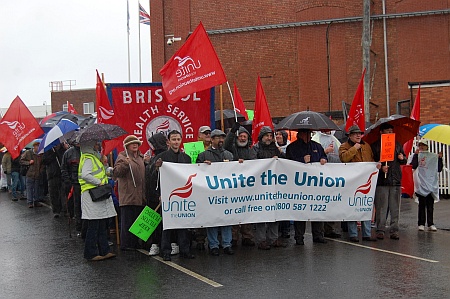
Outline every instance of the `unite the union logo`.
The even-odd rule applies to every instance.
[[[109,110],[103,107],[104,106],[99,106],[100,117],[105,120],[107,120],[114,116],[114,112],[113,110]]]
[[[192,180],[195,176],[196,178],[197,173],[194,173],[189,176],[187,181],[185,185],[181,187],[175,189],[170,193],[169,197],[169,201],[171,200],[172,196],[177,196],[181,198],[188,198],[192,193],[192,186],[193,188],[192,181]]]

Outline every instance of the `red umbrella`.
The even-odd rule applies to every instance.
[[[389,117],[381,118],[375,123],[366,130],[363,140],[370,144],[375,142],[380,139],[380,132],[379,128],[381,124],[387,123],[391,124],[394,128],[395,137],[396,141],[402,144],[413,138],[417,135],[420,124],[420,121],[418,121],[402,115],[394,114]]]

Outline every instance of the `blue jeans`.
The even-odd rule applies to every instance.
[[[107,223],[109,219],[105,218],[106,219],[101,219],[87,220],[87,229],[85,241],[84,258],[91,259],[99,255],[104,256],[110,252],[110,249],[107,238]]]
[[[222,243],[222,247],[224,248],[231,247],[232,235],[232,226],[223,226],[221,227],[210,227],[206,228],[208,241],[210,250],[211,249],[215,248],[219,248],[218,232],[219,228],[221,229]]]
[[[18,199],[21,197],[23,190],[20,173],[18,172],[13,172],[11,173],[12,183],[11,189],[12,191],[12,198],[14,199]]]
[[[40,187],[40,180],[27,177],[26,178],[27,198],[27,203],[29,204],[33,204],[33,202],[35,202],[39,201],[39,197],[40,193],[39,189]]]
[[[361,221],[361,226],[362,236],[365,237],[371,237],[371,220],[366,220],[368,221]],[[357,226],[357,222],[355,221],[348,221],[347,224],[349,237],[357,237],[358,235]]]

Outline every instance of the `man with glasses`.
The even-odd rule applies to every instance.
[[[342,144],[339,148],[339,157],[343,163],[354,162],[373,162],[374,160],[372,150],[369,144],[362,140],[363,133],[357,125],[349,127],[348,137],[348,141]],[[362,239],[365,241],[376,241],[376,238],[371,237],[371,220],[367,220],[365,221],[361,221]],[[357,226],[357,221],[348,221],[348,226],[349,240],[352,242],[359,242]]]
[[[224,149],[223,146],[226,135],[223,131],[216,129],[211,132],[211,146],[205,151],[199,154],[197,158],[197,163],[205,163],[209,165],[214,162],[228,162],[233,160],[233,156],[232,153]],[[211,255],[215,256],[219,256],[219,247],[218,232],[219,228],[220,228],[222,237],[222,245],[224,254],[230,255],[235,254],[231,247],[232,237],[232,226],[222,226],[222,227],[209,227],[206,229],[210,252]]]
[[[198,136],[198,140],[203,142],[204,148],[206,150],[208,149],[211,144],[211,128],[208,126],[201,126],[199,129]],[[206,229],[204,228],[196,228],[195,231],[194,238],[196,242],[196,248],[201,251],[205,250]]]

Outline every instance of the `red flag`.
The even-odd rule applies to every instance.
[[[96,70],[97,75],[96,96],[97,118],[97,122],[100,123],[116,125],[117,123],[115,117],[114,111],[111,106],[102,80],[99,75],[98,70]],[[108,154],[117,147],[122,145],[122,142],[125,137],[121,137],[111,140],[104,140],[102,143],[102,154],[106,155]]]
[[[364,83],[363,83],[366,70],[365,68],[364,70],[355,94],[353,100],[348,117],[346,122],[345,131],[348,131],[351,126],[356,125],[360,128],[361,131],[365,132],[365,124],[364,101]]]
[[[69,110],[66,110],[70,113],[74,114],[78,114],[78,113],[72,104],[69,103],[69,101],[67,101],[67,109]]]
[[[418,92],[416,96],[416,98],[414,102],[413,108],[411,112],[410,118],[420,121],[420,86],[419,84]],[[403,145],[403,149],[405,154],[406,154],[406,157],[408,157],[412,149],[413,145],[413,139],[411,139]]]
[[[17,158],[20,154],[20,151],[29,143],[34,139],[39,137],[44,133],[36,119],[22,101],[18,95],[11,104],[4,116],[0,122],[0,140],[8,150],[10,152],[13,159]]]
[[[235,110],[238,114],[239,113],[244,116],[246,120],[248,120],[248,116],[246,111],[244,103],[240,94],[237,88],[236,83],[234,83],[234,104]]]
[[[111,124],[115,125],[117,124],[115,118],[114,112],[112,108],[102,81],[99,75],[98,70],[97,73],[96,97],[97,117],[97,123]]]
[[[268,126],[274,129],[272,120],[268,106],[266,98],[261,82],[259,75],[258,76],[256,95],[254,112],[254,116],[252,124],[252,134],[253,144],[258,143],[258,137],[260,130],[263,126]]]
[[[192,34],[176,53],[168,61],[159,72],[162,77],[162,82],[163,88],[167,101],[172,104],[184,97],[195,92],[201,91],[226,82],[226,77],[220,62],[201,21]]]

